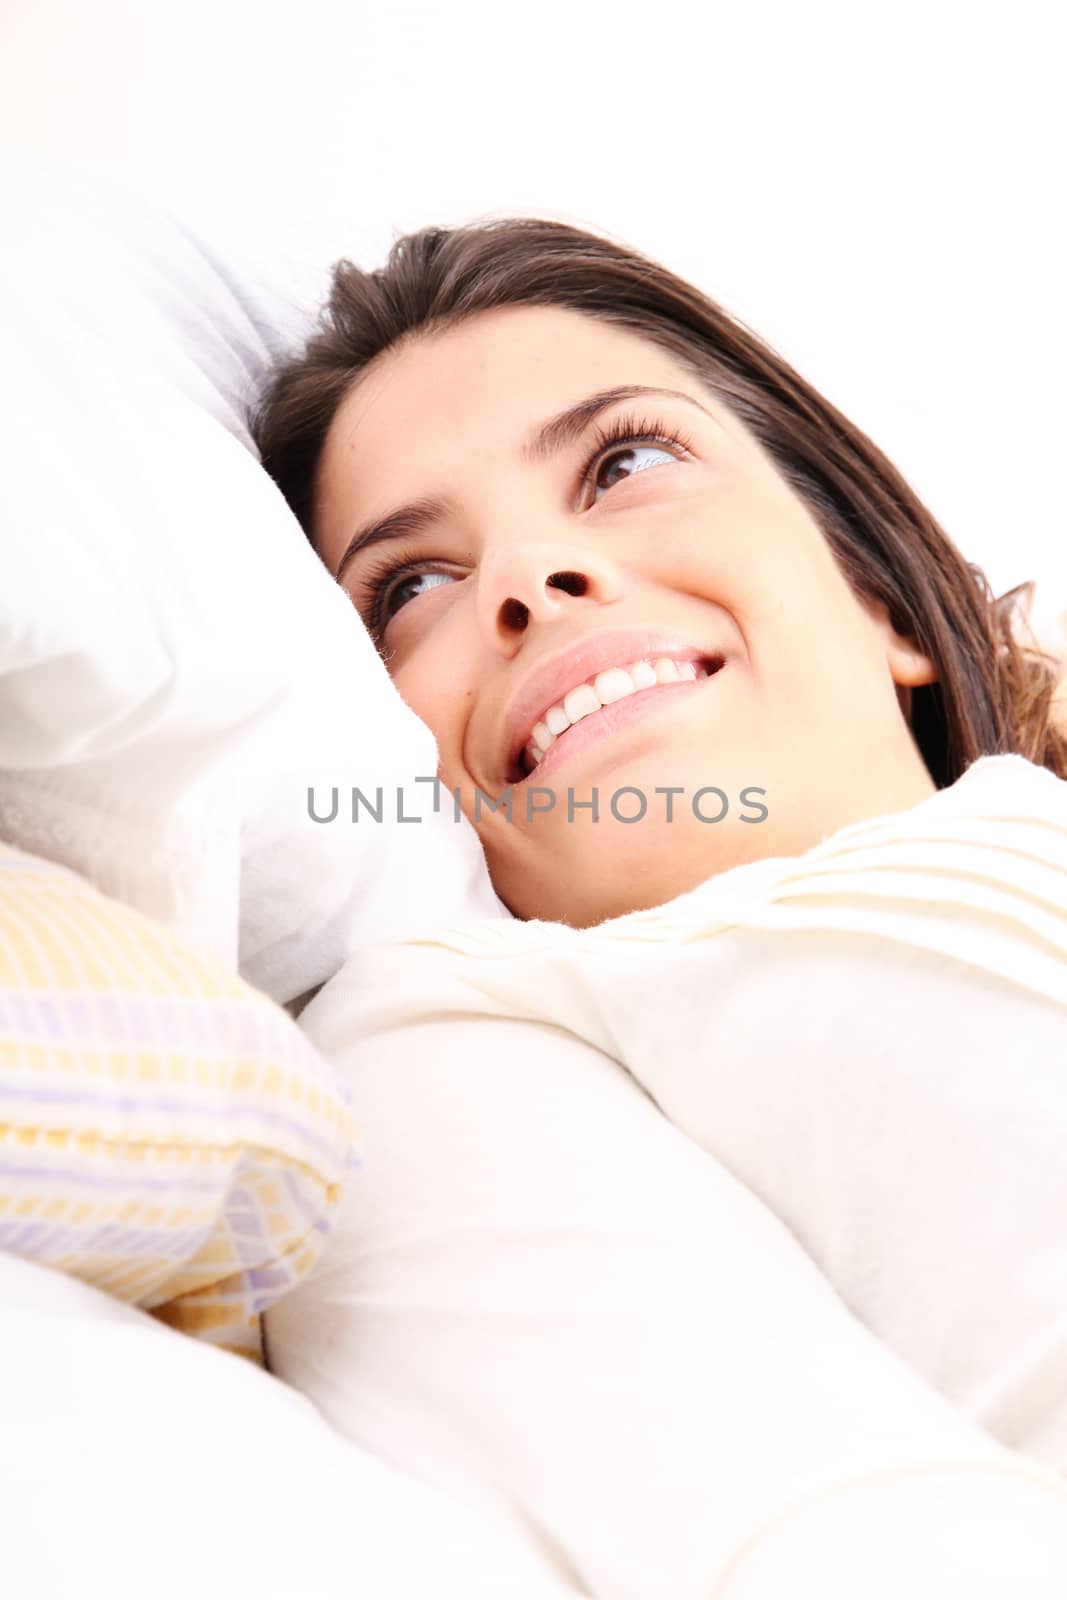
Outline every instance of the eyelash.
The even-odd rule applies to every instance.
[[[592,448],[586,457],[579,475],[579,487],[584,493],[595,481],[596,473],[604,458],[613,448],[620,454],[622,445],[660,445],[678,450],[684,455],[692,455],[692,444],[680,429],[670,431],[658,419],[622,414],[604,426],[597,425]],[[391,582],[418,575],[427,569],[429,561],[406,561],[394,554],[369,564],[359,585],[362,600],[356,604],[372,637],[379,645],[389,619],[384,616],[384,608]]]

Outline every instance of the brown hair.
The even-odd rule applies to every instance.
[[[815,517],[853,591],[884,603],[895,631],[912,637],[937,666],[938,682],[912,690],[912,731],[932,779],[941,788],[953,782],[980,755],[1015,752],[1067,778],[1067,738],[1051,718],[1059,663],[1018,635],[1034,585],[1025,583],[996,600],[980,567],[967,563],[907,483],[875,445],[751,331],[695,288],[647,258],[610,240],[560,223],[522,217],[450,229],[427,228],[397,240],[383,269],[365,273],[345,259],[334,265],[329,301],[303,354],[278,368],[251,423],[262,457],[308,536],[312,539],[316,477],[327,431],[344,397],[371,362],[400,341],[500,307],[553,306],[578,311],[638,333],[676,358],[747,426]]]

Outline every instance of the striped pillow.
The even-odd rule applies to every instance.
[[[40,1261],[150,1310],[172,1325],[255,1357],[260,1353],[259,1314],[302,1276],[317,1258],[347,1170],[354,1164],[354,1133],[344,1088],[285,1012],[225,969],[197,955],[167,928],[106,897],[71,872],[0,843],[0,1249]]]

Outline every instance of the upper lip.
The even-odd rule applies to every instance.
[[[519,758],[535,726],[553,704],[562,700],[568,691],[610,667],[627,665],[637,660],[667,657],[676,660],[706,661],[722,652],[701,648],[675,634],[645,628],[618,630],[585,636],[574,645],[535,664],[518,687],[504,713],[502,742],[505,782],[520,778]]]

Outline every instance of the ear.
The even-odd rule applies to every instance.
[[[931,658],[921,650],[914,636],[897,632],[890,624],[886,604],[880,600],[865,600],[864,605],[882,640],[888,666],[894,683],[901,688],[912,688],[936,682],[938,678],[937,668]]]
[[[910,725],[911,717],[912,688],[935,683],[938,678],[937,668],[931,658],[921,650],[913,636],[898,633],[890,624],[886,604],[880,600],[868,600],[863,603],[881,639],[889,669],[903,715]]]
[[[897,635],[887,624],[886,633],[887,658],[902,713],[909,727],[912,723],[912,689],[916,687],[936,682],[938,675],[932,660],[921,652],[913,637]]]
[[[938,678],[938,672],[931,658],[922,652],[913,637],[899,635],[887,627],[886,652],[891,674],[897,687],[911,688],[934,683]]]

